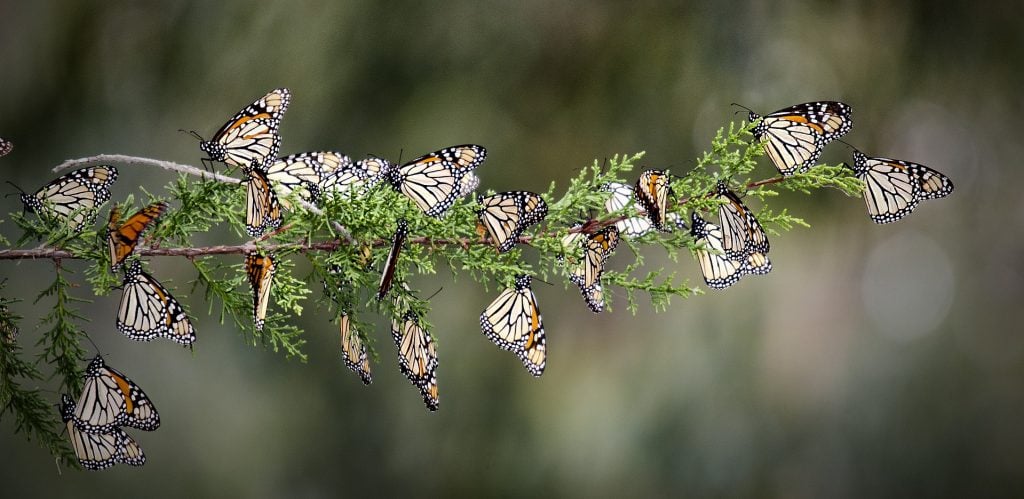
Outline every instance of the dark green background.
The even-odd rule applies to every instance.
[[[957,189],[949,199],[926,202],[901,223],[879,227],[867,220],[862,201],[830,190],[807,196],[787,192],[775,201],[813,225],[772,239],[773,274],[673,305],[667,313],[630,315],[617,299],[614,312],[593,316],[572,287],[536,285],[548,332],[548,371],[532,380],[512,356],[493,347],[480,333],[476,317],[493,295],[466,278],[435,277],[417,283],[430,291],[444,285],[430,317],[440,344],[441,411],[428,414],[414,389],[400,376],[384,320],[373,330],[381,357],[372,387],[364,388],[340,361],[336,329],[312,301],[298,322],[308,330],[308,364],[246,346],[237,332],[209,318],[199,297],[187,298],[200,338],[193,356],[168,342],[132,343],[113,329],[116,296],[96,299],[86,328],[114,365],[141,384],[160,409],[164,425],[154,433],[134,432],[150,459],[144,468],[88,473],[59,470],[45,451],[13,434],[13,420],[0,421],[0,488],[5,496],[322,496],[372,494],[463,495],[852,497],[1011,496],[1024,494],[1024,351],[1019,308],[1024,285],[1019,118],[1022,112],[1021,3],[913,2],[897,8],[886,2],[490,2],[20,2],[0,1],[0,135],[17,143],[13,154],[0,160],[0,177],[30,189],[54,177],[48,170],[63,160],[106,152],[137,155],[198,165],[199,145],[178,128],[210,134],[238,108],[274,87],[290,87],[294,98],[283,124],[283,154],[322,148],[406,158],[459,142],[483,143],[490,156],[479,172],[485,188],[542,190],[597,159],[645,150],[644,165],[685,173],[718,127],[735,118],[731,101],[765,112],[810,99],[840,99],[853,106],[855,126],[846,139],[870,154],[919,161],[952,176]],[[52,274],[49,262],[0,262],[10,294],[32,298]],[[118,200],[144,186],[159,193],[169,173],[125,166],[113,193]],[[152,272],[184,296],[193,275],[185,261],[154,259]],[[698,284],[699,270],[687,254],[676,265],[652,248],[648,265],[668,266]],[[48,305],[19,304],[26,345],[38,337],[33,325]],[[845,147],[832,144],[822,158],[830,164],[848,160]],[[21,209],[16,196],[0,200],[3,213]],[[630,255],[622,250],[609,265],[622,269]],[[758,177],[775,174],[765,159]],[[208,234],[199,242],[235,238]],[[17,236],[9,221],[0,231]]]

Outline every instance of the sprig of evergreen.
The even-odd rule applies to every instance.
[[[283,352],[287,357],[305,361],[303,331],[291,322],[302,313],[323,314],[333,320],[345,313],[372,353],[376,342],[365,322],[367,312],[394,319],[409,309],[419,314],[422,326],[429,331],[429,303],[406,284],[414,275],[431,275],[444,267],[456,278],[465,275],[493,294],[511,285],[516,276],[529,273],[552,283],[560,275],[566,288],[572,287],[567,278],[579,256],[561,242],[568,233],[591,233],[629,217],[645,215],[628,208],[607,214],[603,186],[612,182],[631,184],[644,152],[598,160],[580,170],[560,194],[554,181],[543,195],[549,211],[545,221],[525,232],[516,248],[502,254],[476,230],[478,203],[471,195],[458,200],[441,220],[425,216],[411,201],[382,183],[371,190],[325,199],[315,210],[292,194],[281,202],[289,207],[282,227],[253,241],[243,232],[245,184],[226,178],[215,180],[195,168],[153,160],[119,157],[132,164],[160,166],[180,172],[161,197],[142,189],[140,204],[131,195],[118,205],[125,214],[157,200],[169,201],[172,206],[148,232],[136,251],[136,256],[179,255],[189,258],[196,272],[189,289],[169,287],[181,302],[187,293],[200,293],[208,306],[205,314],[236,325],[247,343]],[[690,211],[716,211],[719,201],[711,193],[719,180],[725,180],[738,194],[759,200],[758,219],[773,235],[806,224],[801,218],[768,205],[783,189],[805,193],[831,187],[851,196],[859,194],[863,184],[842,166],[816,166],[806,173],[758,180],[751,179],[764,148],[751,136],[752,125],[731,123],[717,132],[709,148],[684,175],[672,171],[673,197],[668,210],[688,222]],[[90,261],[84,275],[96,296],[106,294],[121,284],[121,276],[110,271],[103,223],[95,231],[72,234],[67,226],[19,213],[11,217],[23,233],[16,246],[43,239],[43,249],[0,252],[0,257],[51,257],[56,263],[56,279],[37,299],[53,297],[56,306],[42,321],[51,327],[37,340],[43,351],[37,363],[51,364],[63,390],[76,394],[81,388],[81,370],[86,353],[81,344],[85,334],[74,324],[83,318],[70,307],[79,300],[71,296],[61,257]],[[686,280],[678,281],[676,269],[648,268],[645,257],[652,248],[661,248],[673,263],[698,249],[688,230],[677,229],[621,240],[618,253],[628,250],[633,254],[624,269],[607,269],[602,279],[608,306],[623,298],[627,310],[637,314],[640,295],[647,295],[655,312],[667,309],[673,297],[684,299],[704,292]],[[37,438],[53,453],[67,458],[69,450],[56,431],[56,413],[38,391],[22,388],[18,380],[39,380],[43,376],[35,364],[22,362],[20,348],[13,344],[0,353],[0,401],[5,402],[2,412],[14,413],[18,430]],[[253,326],[251,290],[244,273],[244,254],[253,251],[275,254],[277,262],[270,308],[262,332]],[[374,296],[399,218],[408,220],[411,231],[396,271],[395,284],[387,298],[378,302]],[[243,240],[234,246],[194,246],[197,233]],[[296,277],[296,262],[305,258],[311,271]],[[308,300],[321,294],[328,300]],[[188,174],[205,175],[198,181]]]

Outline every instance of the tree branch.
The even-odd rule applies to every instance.
[[[342,227],[336,226],[343,238],[337,240],[308,243],[281,243],[257,246],[254,240],[240,245],[224,245],[200,247],[158,248],[136,248],[134,254],[141,256],[175,256],[191,258],[203,256],[237,254],[244,254],[259,250],[272,252],[284,249],[302,252],[334,251],[344,244],[355,244],[355,239]],[[54,168],[54,172],[84,164],[102,162],[115,162],[157,167],[226,182],[239,183],[238,179],[215,174],[190,166],[145,158],[117,155],[99,155],[94,157],[69,160]],[[35,259],[81,259],[70,251],[55,248],[43,247],[34,249],[20,249],[0,250],[0,260]],[[490,236],[484,239],[476,238],[441,239],[426,237],[407,238],[407,243],[430,246],[446,246],[493,245]],[[637,214],[621,215],[605,219],[589,219],[579,227],[569,229],[569,233],[593,233],[605,227],[635,216],[647,216],[641,209]],[[746,187],[750,189],[785,181],[786,177],[779,176],[748,183]],[[535,236],[520,236],[519,243],[529,245],[536,237],[552,237],[554,232],[543,231]],[[378,239],[371,242],[370,246],[377,247],[392,244],[389,240]],[[315,214],[323,214],[317,207],[308,205]],[[688,200],[684,198],[677,204],[683,204]],[[266,239],[270,234],[259,240]]]

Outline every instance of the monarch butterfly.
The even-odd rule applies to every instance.
[[[667,202],[671,192],[669,176],[664,171],[656,170],[647,170],[640,175],[633,192],[637,200],[643,208],[655,228],[661,231],[667,230],[665,225]]]
[[[400,371],[421,391],[426,407],[431,411],[437,411],[439,404],[438,387],[436,377],[436,372],[438,361],[435,344],[430,334],[421,327],[417,315],[411,310],[405,313],[401,322],[393,320],[392,331],[392,336],[398,348]]]
[[[759,140],[768,137],[763,146],[766,152],[782,175],[787,176],[806,171],[816,162],[826,144],[846,134],[852,128],[851,108],[844,103],[833,101],[820,101],[799,104],[765,115],[753,130],[754,137]],[[762,117],[750,110],[748,117],[749,122],[753,122]]]
[[[282,196],[288,196],[293,190],[297,190],[302,198],[315,202],[320,197],[322,184],[339,170],[352,167],[352,162],[349,157],[337,152],[325,151],[294,154],[277,160],[267,169],[266,174],[267,179],[275,183],[275,187]]]
[[[385,262],[376,298],[378,301],[384,298],[391,289],[396,269],[399,256],[403,245],[408,234],[408,226],[407,221],[403,219],[398,219],[398,226],[394,235],[392,247]]]
[[[596,313],[600,313],[604,308],[603,291],[600,281],[607,259],[617,246],[619,238],[619,231],[613,224],[589,235],[583,243],[583,257],[578,267],[573,270],[569,280],[578,286],[589,308]]]
[[[120,426],[129,426],[148,431],[156,430],[160,425],[160,418],[153,404],[140,387],[118,371],[105,363],[101,356],[97,355],[89,364],[85,373],[85,382],[74,413],[74,417],[79,428],[88,433],[96,433],[107,432]]]
[[[358,332],[352,329],[348,314],[342,314],[340,322],[340,334],[343,353],[343,357],[345,364],[349,369],[358,374],[365,385],[371,384],[372,380],[370,364],[368,358],[366,346]]]
[[[167,209],[168,205],[162,201],[150,205],[135,213],[122,223],[120,219],[120,209],[116,206],[111,210],[107,230],[107,236],[110,252],[111,270],[115,271],[121,264],[133,251],[143,231],[158,217]]]
[[[766,255],[762,253],[750,253],[738,259],[730,258],[725,254],[722,229],[715,225],[706,221],[694,211],[691,216],[691,234],[699,242],[704,244],[696,252],[705,281],[710,288],[717,289],[724,289],[738,282],[739,278],[747,274],[765,274],[771,271],[771,264]]]
[[[409,197],[427,216],[441,218],[445,213],[463,193],[463,178],[482,163],[486,156],[486,148],[476,145],[461,145],[450,147],[422,156],[389,171],[388,175],[389,181],[393,188]]]
[[[521,275],[516,278],[514,287],[505,290],[481,313],[480,321],[483,334],[500,348],[514,352],[532,375],[538,377],[542,375],[546,364],[546,340],[541,316],[535,296],[531,289],[531,279],[529,275]]]
[[[119,462],[134,466],[142,466],[146,459],[142,450],[134,440],[120,428],[114,427],[106,431],[98,433],[88,433],[80,429],[75,419],[76,406],[72,398],[66,394],[62,394],[61,415],[72,443],[73,448],[81,466],[89,470],[98,470],[108,468]]]
[[[241,110],[221,127],[210,140],[200,142],[200,149],[209,155],[209,159],[245,169],[256,168],[266,169],[275,159],[279,151],[281,139],[278,130],[283,115],[287,109],[291,98],[290,92],[284,87],[272,91]]]
[[[0,157],[4,156],[10,153],[13,149],[13,143],[1,137],[0,138]]]
[[[893,223],[911,213],[918,203],[923,200],[947,197],[953,190],[953,184],[948,177],[926,166],[906,161],[884,158],[868,157],[856,149],[853,154],[854,166],[850,167],[865,184],[863,195],[870,218],[877,224]]]
[[[126,269],[123,293],[121,298],[116,322],[116,326],[121,333],[134,340],[147,341],[157,337],[165,337],[185,346],[191,345],[196,339],[194,329],[184,309],[160,283],[141,269],[139,260],[133,260],[130,266]]]
[[[373,188],[382,179],[392,166],[388,161],[381,158],[370,157],[366,159],[358,161],[353,165],[340,167],[321,181],[320,190],[326,193],[338,193],[342,194],[352,191],[361,194]]]
[[[253,292],[253,314],[256,331],[261,331],[264,327],[266,314],[272,287],[273,277],[276,271],[276,260],[273,255],[263,255],[256,253],[247,253],[245,261],[245,271]]]
[[[500,254],[513,248],[518,242],[520,236],[526,228],[543,220],[547,214],[547,205],[540,195],[525,191],[512,191],[500,193],[487,197],[479,197],[478,202],[482,207],[477,213],[479,219],[478,232],[482,228],[486,231],[497,246]]]
[[[278,199],[267,178],[265,173],[258,168],[253,168],[248,170],[247,190],[246,195],[246,231],[252,237],[259,237],[269,228],[275,229],[281,226],[281,209]]]
[[[105,165],[85,168],[73,171],[48,183],[33,194],[22,193],[21,198],[26,210],[36,213],[45,218],[68,223],[75,233],[81,232],[86,226],[93,223],[95,219],[97,207],[111,198],[109,189],[118,177],[116,168]]]
[[[719,214],[721,226],[723,251],[726,257],[735,260],[740,260],[752,253],[768,253],[770,246],[764,229],[753,214],[728,187],[725,181],[720,180],[716,185],[715,192],[722,203],[719,207]]]

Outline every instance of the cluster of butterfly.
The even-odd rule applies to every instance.
[[[277,159],[281,141],[278,127],[291,99],[288,89],[275,89],[241,110],[199,147],[212,160],[241,168],[246,175],[246,231],[255,238],[281,226],[282,200],[293,193],[313,204],[335,195],[363,195],[383,181],[410,199],[425,215],[441,219],[456,201],[479,187],[475,171],[486,159],[486,149],[473,143],[444,148],[396,166],[375,156],[356,162],[334,151],[306,152]],[[745,275],[767,274],[771,269],[768,240],[760,222],[723,180],[708,195],[719,199],[719,225],[709,222],[693,211],[689,225],[672,209],[680,203],[671,188],[671,175],[662,170],[646,170],[633,185],[615,183],[604,186],[609,195],[605,206],[609,213],[621,215],[613,222],[590,222],[573,227],[563,239],[563,260],[573,264],[568,279],[578,286],[588,307],[597,314],[605,308],[601,276],[621,237],[638,238],[653,231],[689,230],[698,245],[697,256],[707,286],[718,289],[729,287]],[[751,111],[748,120],[758,122],[753,132],[778,170],[786,177],[809,169],[820,157],[823,147],[851,130],[850,107],[840,102],[820,101],[789,107],[762,117]],[[854,149],[852,170],[865,184],[864,197],[872,221],[886,224],[908,215],[921,200],[944,197],[954,189],[948,177],[922,165],[893,159],[869,157]],[[521,275],[479,315],[483,334],[500,348],[514,353],[533,376],[541,376],[546,365],[546,338],[530,275]],[[125,284],[116,327],[128,337],[141,341],[163,336],[189,346],[196,337],[183,307],[134,260],[125,270]],[[108,189],[118,175],[113,167],[100,166],[74,171],[48,184],[32,195],[21,194],[27,209],[45,216],[64,217],[79,231],[94,220],[96,207],[110,198]],[[524,231],[547,217],[547,204],[537,193],[513,191],[478,198],[478,234],[494,243],[499,252],[509,251],[519,242]],[[393,320],[392,330],[402,372],[421,392],[428,409],[438,409],[437,354],[433,340],[413,311]],[[154,203],[122,221],[118,210],[112,210],[107,230],[113,271],[129,257],[144,230],[168,208],[165,203]],[[253,291],[253,315],[256,328],[263,329],[276,263],[275,256],[252,252],[245,257],[245,270]],[[344,363],[368,385],[372,380],[366,346],[346,314],[341,314],[340,329]],[[399,219],[378,288],[377,300],[385,298],[391,288],[400,254],[411,229],[407,221]]]
[[[832,101],[820,101],[796,105],[774,112],[762,117],[753,111],[749,112],[748,119],[751,123],[761,120],[752,131],[756,139],[765,140],[764,149],[778,170],[785,176],[807,171],[819,158],[825,145],[849,132],[852,127],[851,108],[844,103]],[[853,148],[853,166],[846,164],[865,185],[863,195],[870,218],[875,222],[881,224],[894,222],[910,214],[920,201],[945,197],[953,191],[953,185],[948,177],[926,166],[906,161],[880,157],[870,157]]]
[[[60,411],[75,453],[83,468],[91,470],[105,469],[119,462],[139,467],[145,463],[146,457],[137,442],[124,431],[122,427],[131,427],[146,431],[156,430],[160,425],[160,418],[153,404],[140,387],[117,370],[105,364],[103,358],[98,355],[90,362],[85,372],[83,389],[77,400],[67,394],[63,394]]]
[[[201,142],[200,147],[213,160],[240,167],[250,176],[247,182],[246,225],[250,235],[257,236],[281,224],[280,198],[294,192],[307,201],[317,203],[329,196],[366,194],[382,180],[407,197],[428,217],[442,218],[458,199],[478,188],[479,179],[473,172],[486,160],[486,148],[471,144],[452,146],[419,157],[398,166],[375,156],[353,163],[348,157],[336,152],[308,152],[275,159],[281,140],[278,129],[291,97],[287,89],[276,89],[243,109],[232,118],[208,141]],[[494,242],[499,252],[511,251],[527,227],[541,222],[547,214],[547,204],[537,193],[513,191],[478,197],[479,233]],[[532,373],[540,375],[544,367],[544,340],[542,327],[528,278],[517,280],[517,289],[505,292],[523,299],[498,298],[510,302],[509,316],[530,309],[535,315],[530,328],[515,320],[488,322],[488,312],[480,319],[486,334],[502,347],[518,352]],[[438,394],[436,379],[437,355],[431,335],[420,326],[419,319],[412,310],[393,321],[392,336],[398,348],[401,372],[421,391],[428,409],[437,410]],[[368,385],[372,380],[366,347],[347,314],[341,314],[340,331],[344,363]],[[254,290],[257,327],[261,326],[272,281],[274,256],[250,255],[245,266]],[[391,289],[400,255],[410,231],[408,221],[399,220],[383,270],[376,298],[383,300]]]

